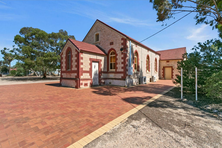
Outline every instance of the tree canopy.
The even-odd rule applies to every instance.
[[[20,35],[16,35],[14,38],[14,43],[18,46],[12,51],[16,54],[16,59],[22,62],[24,66],[25,69],[30,70],[38,71],[42,71],[45,75],[47,70],[59,68],[60,64],[60,55],[59,55],[68,38],[72,38],[75,39],[74,36],[69,36],[67,32],[68,31],[61,30],[60,29],[58,33],[51,32],[53,33],[48,33],[42,30],[37,28],[28,27],[24,27],[19,31]]]
[[[187,54],[189,53],[184,54],[184,58],[186,58],[187,59],[179,62],[178,63],[178,68],[179,72],[183,67],[183,79],[184,87],[188,90],[192,92],[196,91],[195,90],[195,67],[199,68],[198,69],[198,89],[199,91],[205,93],[204,86],[206,84],[206,80],[210,77],[215,73],[222,71],[222,42],[219,40],[213,39],[211,40],[207,40],[206,42],[202,43],[198,43],[198,45],[193,48],[194,52]],[[181,79],[181,78],[180,74],[175,80],[176,83],[180,83]]]
[[[8,48],[3,48],[5,49],[1,50],[1,54],[3,55],[3,59],[2,64],[8,65],[9,69],[9,72],[11,67],[11,62],[15,59],[15,55],[13,54],[13,50],[11,50]]]
[[[172,18],[174,15],[183,12],[192,12],[196,13],[195,20],[196,18],[196,24],[203,23],[211,25],[209,26],[217,27],[218,23],[222,25],[222,0],[151,0],[149,1],[153,3],[153,7],[157,12],[158,18],[157,16],[157,21],[164,21],[164,20]]]

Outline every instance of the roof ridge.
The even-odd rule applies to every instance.
[[[86,35],[83,40],[84,41],[87,35],[95,24],[97,22],[99,22],[103,24],[113,30],[119,33],[127,38],[132,41],[135,42],[140,45],[147,49],[152,51],[157,54],[160,54],[158,52],[150,48],[136,40],[131,37],[130,37],[127,35],[114,28],[107,24],[98,19],[96,19],[96,20]]]
[[[184,49],[186,49],[186,47],[177,47],[179,48],[168,49],[156,51],[158,52],[171,50]]]
[[[76,40],[69,38],[67,41],[69,40],[79,51],[83,51],[95,53],[100,54],[106,55],[102,49],[97,46],[93,44],[88,43]]]

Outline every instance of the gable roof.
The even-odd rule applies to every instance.
[[[157,51],[160,55],[160,60],[183,60],[183,56],[182,56],[185,52],[186,54],[186,47],[180,47],[182,48],[169,49],[167,50]]]
[[[159,53],[150,48],[145,45],[134,39],[119,31],[112,27],[101,21],[97,19],[94,23],[92,27],[90,29],[86,35],[83,40],[84,41],[86,37],[97,21],[98,22],[99,22],[103,24],[113,30],[117,32],[127,38],[133,42],[134,42],[139,45],[157,54],[159,54]]]
[[[79,51],[83,51],[88,52],[99,54],[106,55],[100,48],[95,45],[94,45],[87,43],[79,41],[72,39],[68,39]]]

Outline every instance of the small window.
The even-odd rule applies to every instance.
[[[109,66],[110,64],[109,69],[112,71],[114,71],[116,67],[115,63],[116,65],[116,55],[114,51],[111,51],[110,55],[109,56]]]
[[[155,57],[155,72],[157,72],[157,59]]]
[[[67,58],[67,70],[71,70],[71,51],[68,51]]]
[[[147,57],[146,64],[146,68],[147,72],[150,72],[150,60],[148,55]]]
[[[137,72],[138,70],[138,56],[137,52],[135,52],[134,59],[134,68]]]
[[[99,40],[99,33],[96,33],[95,36],[95,42],[98,42]]]

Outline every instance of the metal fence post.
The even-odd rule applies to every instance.
[[[195,88],[196,92],[195,97],[196,95],[196,102],[198,100],[197,93],[197,67],[195,67]]]
[[[183,68],[181,68],[181,99],[183,99]]]

